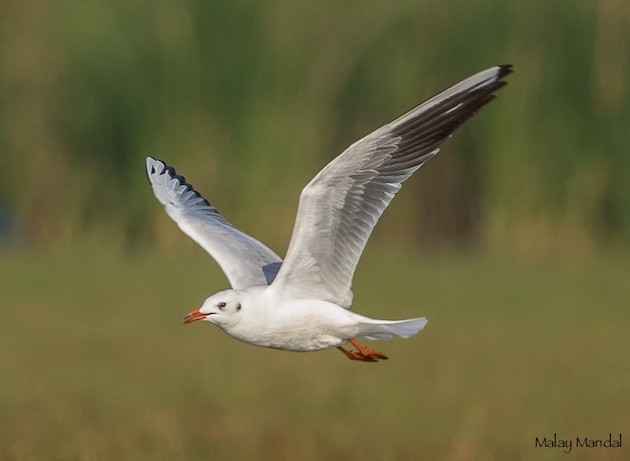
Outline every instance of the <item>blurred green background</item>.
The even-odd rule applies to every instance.
[[[317,1],[30,1],[2,0],[0,9],[0,281],[0,362],[0,459],[454,459],[629,459],[630,449],[575,449],[570,453],[534,447],[535,436],[604,438],[623,431],[630,443],[630,340],[627,333],[630,322],[630,6],[624,1]],[[392,357],[379,365],[352,363],[335,351],[299,355],[259,349],[238,343],[207,325],[179,326],[180,317],[227,283],[215,264],[170,222],[152,195],[143,171],[146,154],[168,161],[234,223],[283,255],[290,235],[300,190],[324,164],[354,141],[447,86],[488,66],[507,63],[516,67],[498,98],[459,130],[436,157],[408,182],[378,225],[355,277],[355,309],[370,316],[390,318],[426,315],[431,323],[417,338],[377,345]]]

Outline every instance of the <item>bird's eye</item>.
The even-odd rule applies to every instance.
[[[217,307],[221,310],[223,310],[226,306],[226,302],[219,302],[217,305]]]

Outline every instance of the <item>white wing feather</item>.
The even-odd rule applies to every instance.
[[[237,229],[231,224],[181,176],[177,175],[176,171],[162,161],[147,157],[146,162],[146,171],[154,193],[159,202],[163,204],[167,213],[180,229],[196,242],[213,257],[222,269],[234,290],[252,286],[269,284],[274,278],[282,262],[281,258],[259,241]]]
[[[494,98],[494,93],[506,83],[501,79],[511,71],[510,65],[487,69],[451,87],[353,144],[324,168],[302,191],[293,232],[285,260],[272,285],[290,297],[323,299],[347,307],[352,301],[351,281],[360,256],[377,221],[405,180],[439,151],[438,146],[479,109]]]

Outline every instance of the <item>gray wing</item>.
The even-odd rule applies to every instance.
[[[352,300],[351,281],[358,261],[369,237],[380,216],[406,180],[427,161],[438,153],[438,146],[445,140],[465,121],[494,98],[494,93],[507,83],[501,79],[511,72],[511,66],[500,66],[485,70],[468,78],[426,101],[392,122],[354,143],[324,168],[302,191],[291,241],[283,264],[272,285],[294,297],[312,297],[329,301],[348,307]]]
[[[147,156],[146,163],[146,171],[154,193],[159,202],[163,204],[167,213],[184,233],[190,237],[212,256],[222,269],[234,290],[252,286],[268,284],[272,282],[282,262],[281,258],[260,242],[237,229],[231,224],[181,176],[171,167],[159,160]]]

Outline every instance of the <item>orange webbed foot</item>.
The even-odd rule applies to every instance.
[[[349,359],[354,360],[369,362],[376,362],[380,360],[386,360],[389,358],[381,352],[368,348],[364,346],[355,339],[349,339],[349,341],[352,345],[356,347],[357,351],[351,351],[347,350],[342,347],[337,348],[344,353]]]

